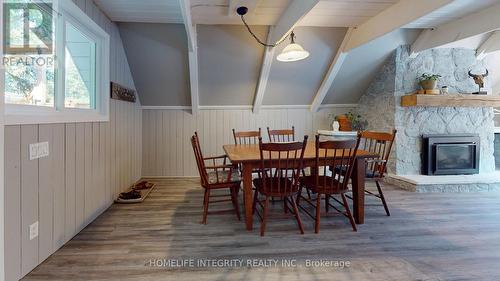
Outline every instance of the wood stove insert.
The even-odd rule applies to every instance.
[[[479,174],[480,146],[480,139],[478,135],[472,134],[450,134],[448,135],[423,135],[423,162],[422,173],[425,175],[454,175]]]

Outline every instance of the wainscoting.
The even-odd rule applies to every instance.
[[[316,113],[312,113],[306,108],[292,109],[262,109],[259,114],[254,114],[248,109],[222,109],[218,110],[208,109],[200,110],[197,115],[192,115],[189,110],[173,109],[143,109],[143,176],[189,177],[198,175],[190,140],[195,130],[199,132],[203,153],[207,155],[219,155],[224,153],[221,145],[234,143],[232,128],[239,130],[255,130],[262,127],[262,135],[267,139],[266,127],[277,128],[288,128],[295,125],[297,138],[301,139],[306,133],[312,139],[318,129],[328,129],[330,126],[327,114],[333,113],[338,114],[346,112],[352,108],[324,108]]]
[[[120,191],[125,189],[141,176],[142,138],[142,111],[139,103],[135,104],[111,100],[110,105],[110,122],[18,125],[6,126],[5,131],[5,266],[6,280],[18,280],[53,253],[105,210]],[[130,88],[135,88],[117,26],[107,18],[91,0],[73,0],[81,9],[110,35],[110,79]],[[29,161],[28,156],[28,144],[49,141],[49,157]],[[39,237],[29,240],[29,224],[39,221]]]
[[[114,197],[141,177],[141,110],[136,104],[118,101],[111,101],[111,122],[26,125],[5,126],[5,147],[6,227],[5,240],[7,280],[16,280],[25,275],[63,245],[112,204]],[[34,160],[29,160],[28,151],[28,144],[49,141],[50,156]],[[29,240],[29,224],[39,221],[39,237]]]

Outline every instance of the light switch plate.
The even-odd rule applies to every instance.
[[[31,241],[37,237],[38,237],[38,229],[39,223],[37,220],[36,222],[30,225],[29,228],[29,237]]]
[[[49,156],[49,143],[47,142],[40,142],[42,143],[38,143],[38,158],[46,157]]]
[[[37,143],[33,143],[35,144],[29,144],[29,159],[32,160],[37,159],[38,157],[38,147],[39,147]]]
[[[47,142],[39,142],[41,143],[37,143],[29,144],[29,158],[30,160],[34,160],[40,158],[45,157],[49,155],[49,143]]]

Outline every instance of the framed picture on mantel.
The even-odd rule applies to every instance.
[[[125,87],[117,83],[113,82],[111,82],[111,88],[110,86],[111,92],[111,98],[113,99],[131,102],[135,103],[136,99],[135,92],[135,90]]]

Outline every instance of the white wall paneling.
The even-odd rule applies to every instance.
[[[137,104],[112,100],[111,123],[120,129],[114,131],[108,122],[55,124],[25,125],[7,126],[5,147],[7,176],[4,182],[7,187],[6,211],[8,220],[6,232],[6,250],[8,258],[7,280],[16,280],[23,276],[53,253],[111,205],[118,193],[126,189],[141,176],[141,143],[138,138],[141,134],[141,110]],[[34,160],[28,160],[28,144],[48,140],[50,155],[46,157]],[[29,241],[29,225],[39,220],[39,237]],[[115,159],[111,155],[121,155]]]
[[[6,186],[5,210],[6,216],[5,242],[6,263],[5,272],[6,280],[18,280],[62,246],[113,203],[113,199],[141,176],[142,150],[142,110],[139,104],[110,100],[110,122],[104,122],[37,124],[6,126],[4,151],[6,155],[5,164],[6,177],[2,183]],[[117,26],[106,17],[95,5],[92,0],[74,0],[76,4],[111,36],[110,62],[110,79],[129,88],[135,88]],[[28,145],[41,141],[49,141],[49,156],[34,160],[28,159]],[[29,241],[29,224],[39,221],[39,237]]]
[[[266,127],[277,128],[288,128],[295,125],[298,140],[306,134],[312,139],[317,129],[328,129],[330,126],[327,114],[333,113],[337,114],[346,112],[353,108],[347,107],[341,108],[337,107],[323,108],[316,113],[311,113],[307,107],[300,108],[262,109],[259,114],[252,114],[251,107],[247,109],[226,109],[202,110],[196,115],[191,115],[189,110],[175,109],[143,109],[143,132],[143,176],[159,177],[163,176],[172,177],[183,177],[198,176],[190,139],[194,132],[198,130],[204,155],[218,155],[223,154],[222,145],[234,143],[231,129],[242,130],[254,130],[261,127],[264,139],[267,139]]]
[[[8,262],[5,258],[5,227],[7,223],[6,205],[8,204],[5,199],[7,191],[4,185],[5,181],[4,180],[4,153],[0,148],[0,281],[6,280],[5,268],[6,268]],[[4,100],[3,97],[0,101],[0,147],[4,147]],[[0,93],[4,93],[4,70],[2,66],[0,66]],[[4,23],[3,22],[3,5],[0,5],[0,22]],[[0,54],[3,54],[3,44],[0,44]],[[0,28],[0,38],[3,38],[3,30],[4,29]]]

